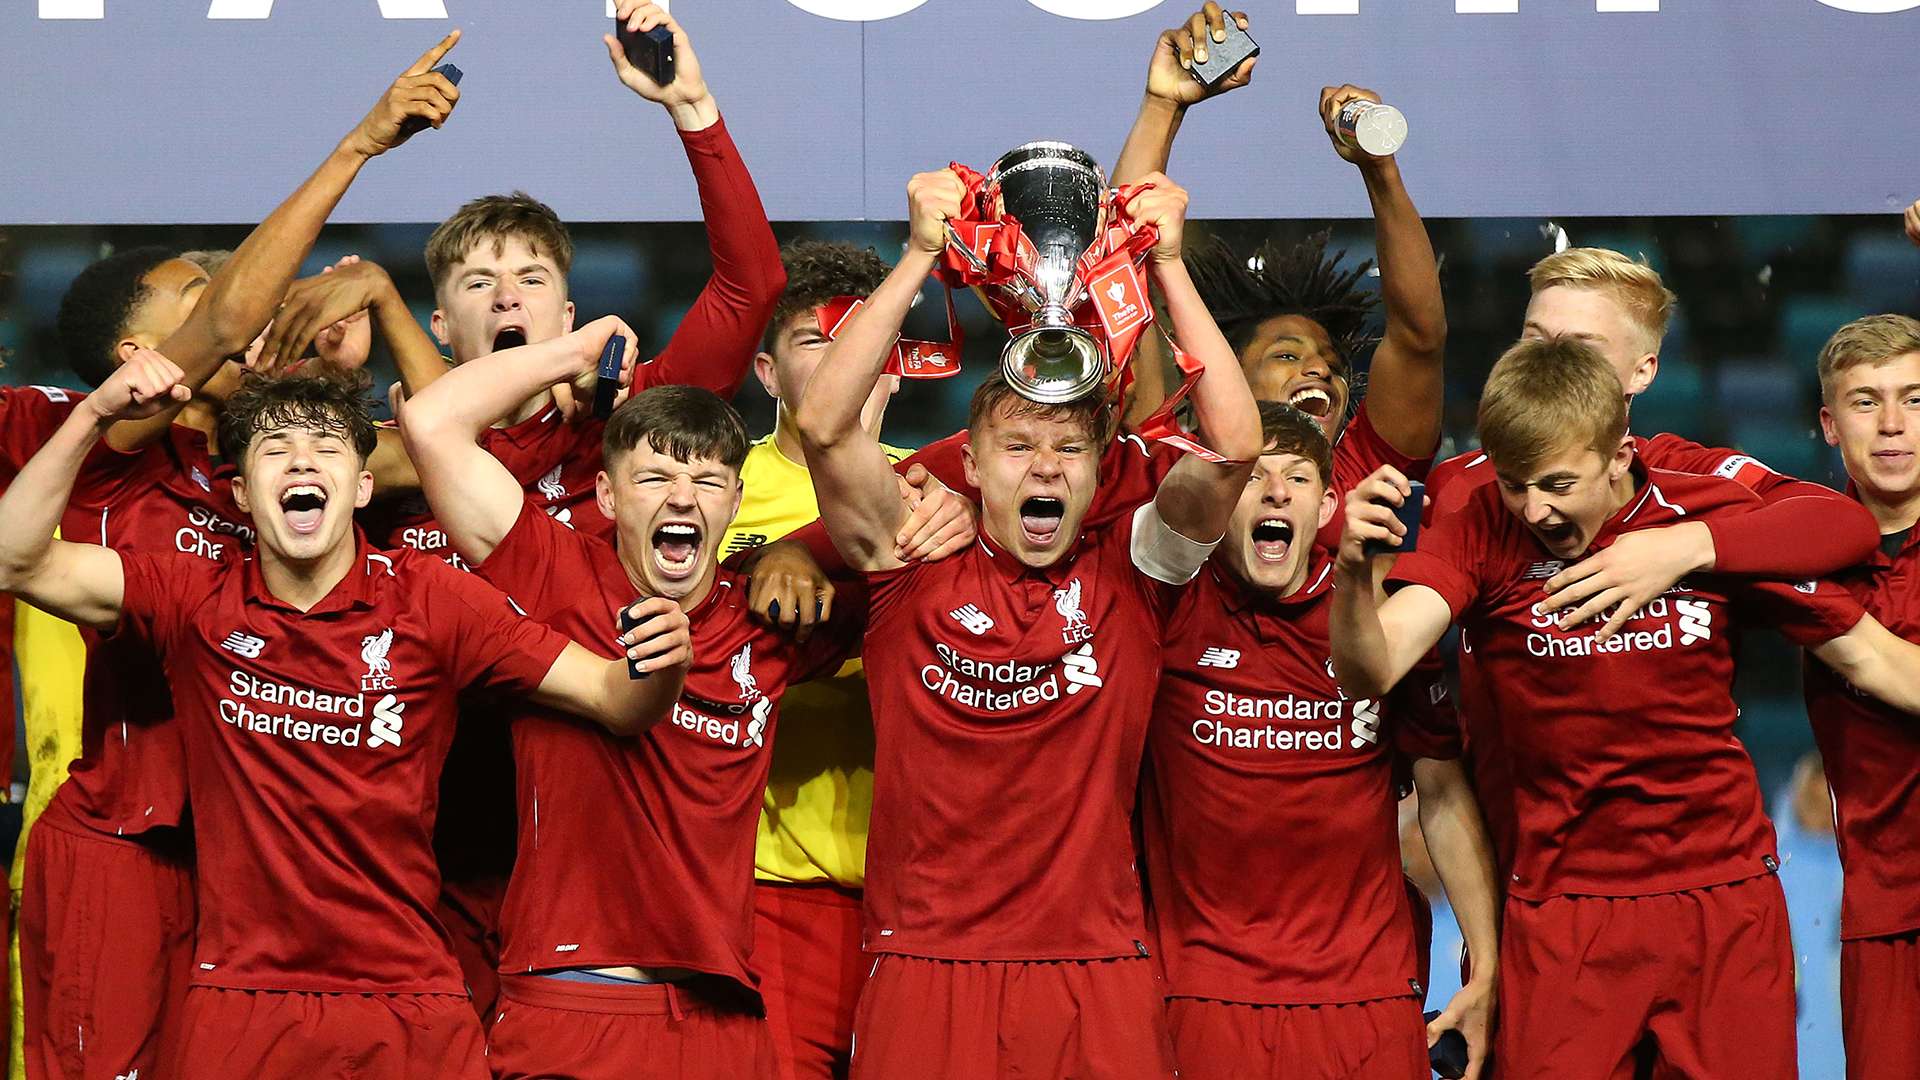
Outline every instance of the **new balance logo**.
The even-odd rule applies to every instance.
[[[1197,661],[1197,666],[1225,669],[1237,668],[1242,653],[1238,650],[1216,647],[1208,647]]]
[[[136,1068],[124,1074],[117,1074],[114,1080],[139,1080],[140,1074],[140,1070]]]
[[[240,656],[250,659],[259,658],[266,643],[264,639],[235,630],[221,643],[221,647]]]
[[[949,612],[950,616],[976,636],[983,635],[994,627],[994,620],[975,605],[970,604]]]
[[[1098,673],[1097,662],[1090,642],[1062,656],[1062,672],[1068,685],[1067,694],[1076,695],[1084,689],[1097,689],[1104,684]]]
[[[1707,602],[1699,600],[1675,599],[1674,604],[1678,618],[1680,644],[1689,645],[1711,638],[1712,612]]]
[[[392,694],[387,694],[374,706],[372,717],[368,724],[369,732],[367,743],[370,749],[390,745],[397,747],[401,745],[404,722],[403,714],[405,705]]]

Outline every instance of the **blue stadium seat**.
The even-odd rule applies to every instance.
[[[1920,252],[1899,231],[1890,229],[1883,235],[1871,234],[1856,236],[1848,247],[1844,260],[1845,295],[1874,312],[1920,313]]]
[[[1827,473],[1825,443],[1819,436],[1816,415],[1809,409],[1797,422],[1785,418],[1771,419],[1738,416],[1732,423],[1732,444],[1741,451],[1761,460],[1777,471],[1799,477],[1823,479]]]
[[[569,280],[569,292],[577,307],[576,321],[581,324],[606,314],[636,315],[643,301],[648,277],[645,257],[638,244],[617,240],[589,240],[577,244]],[[680,312],[676,313],[668,327],[677,325]]]
[[[75,277],[104,253],[95,245],[83,241],[19,244],[19,259],[12,284],[15,312],[30,313],[32,318],[52,324],[57,313],[60,300]]]
[[[1697,365],[1687,360],[1670,356],[1664,349],[1655,382],[1648,391],[1636,397],[1632,405],[1632,426],[1635,431],[1649,433],[1668,431],[1705,438],[1713,434],[1703,430],[1711,404],[1705,376]]]
[[[1722,414],[1737,423],[1742,417],[1767,423],[1777,419],[1803,420],[1809,417],[1814,388],[1811,365],[1801,368],[1789,364],[1778,356],[1725,359],[1714,371],[1715,398]]]
[[[1870,312],[1870,307],[1863,301],[1849,297],[1796,296],[1786,302],[1781,313],[1776,354],[1784,369],[1810,373],[1821,349],[1836,330],[1849,321]]]
[[[1758,265],[1784,253],[1790,248],[1799,248],[1811,242],[1818,231],[1818,220],[1812,217],[1786,216],[1757,216],[1732,219],[1734,233],[1746,262]]]

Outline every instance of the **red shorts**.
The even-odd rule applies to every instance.
[[[869,963],[861,947],[862,906],[859,894],[833,885],[789,885],[756,883],[752,964],[760,981],[781,1080],[826,1080],[849,1075],[854,1014]]]
[[[774,1051],[766,1020],[739,1003],[725,1002],[675,983],[632,986],[586,984],[526,975],[504,975],[501,981],[501,998],[489,1036],[490,1061],[495,1079],[538,1078],[545,1080],[765,1080],[775,1075]]]
[[[1424,1021],[1419,1000],[1404,997],[1349,1004],[1306,1006],[1248,1005],[1189,998],[1169,998],[1166,1015],[1181,1080],[1303,1080],[1320,1077],[1348,1080],[1425,1080],[1430,1074]]]
[[[195,912],[191,865],[182,838],[172,835],[149,842],[109,836],[76,823],[57,796],[30,833],[20,910],[20,941],[24,1015],[23,1042],[28,1076],[34,1079],[155,1075],[172,1055],[180,1029],[181,1006],[191,969]]]
[[[186,995],[185,1032],[178,1068],[168,1075],[190,1078],[301,1078],[305,1080],[412,1080],[423,1077],[488,1080],[485,1037],[467,999],[454,994],[361,994],[234,990],[193,986]]]
[[[473,1006],[484,1027],[490,1025],[498,997],[500,948],[499,917],[507,883],[505,878],[482,878],[469,881],[445,880],[435,907],[435,915],[451,936],[452,950],[467,984]]]
[[[1651,1051],[1653,1074],[1693,1077],[1792,1077],[1796,1072],[1793,964],[1785,902],[1777,877],[1767,874],[1728,885],[1632,898],[1561,897],[1538,903],[1509,898],[1503,930],[1500,997],[1496,1051],[1502,1080],[1609,1078],[1635,1076],[1636,1047]]]
[[[1894,936],[1842,941],[1841,959],[1841,1005],[1848,1080],[1909,1080],[1920,1075],[1920,930]]]
[[[1173,1072],[1160,985],[1147,958],[1052,962],[951,962],[883,953],[875,961],[857,1009],[852,1076],[864,1080],[997,1080],[1002,1077],[1071,1077],[1075,1080],[1166,1080]]]

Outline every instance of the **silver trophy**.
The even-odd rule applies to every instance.
[[[1033,316],[1031,325],[1011,337],[1002,353],[1003,376],[1021,395],[1040,403],[1055,404],[1078,399],[1103,384],[1109,372],[1101,348],[1090,333],[1076,325],[1072,313],[1086,292],[1078,273],[1079,261],[1098,238],[1107,180],[1096,162],[1087,153],[1062,142],[1031,142],[1006,153],[989,169],[982,194],[988,210],[1016,219],[1037,252],[1032,281],[1007,288]]]

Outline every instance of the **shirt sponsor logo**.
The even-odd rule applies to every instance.
[[[1665,595],[1655,598],[1633,616],[1614,637],[1602,642],[1596,636],[1602,624],[1598,619],[1570,632],[1556,634],[1544,631],[1561,629],[1561,621],[1569,612],[1545,612],[1540,603],[1533,604],[1531,624],[1537,631],[1526,635],[1526,648],[1531,655],[1544,658],[1584,658],[1598,655],[1658,651],[1697,644],[1712,639],[1713,612],[1708,600],[1671,595],[1689,591],[1683,582]]]
[[[221,647],[240,656],[250,659],[258,659],[266,643],[262,638],[237,630],[231,633],[221,643]]]
[[[1359,749],[1379,743],[1379,704],[1371,699],[1350,699],[1335,686],[1333,698],[1290,694],[1258,696],[1217,689],[1207,690],[1202,699],[1203,717],[1193,723],[1191,734],[1201,745],[1253,750],[1270,750],[1286,752]],[[1228,724],[1225,720],[1277,721],[1283,724],[1316,725],[1310,728],[1279,726],[1269,723],[1258,726]],[[1330,658],[1326,665],[1331,677],[1332,665]]]
[[[741,699],[739,704],[729,705],[683,693],[682,702],[676,702],[670,718],[675,726],[727,746],[759,748],[765,746],[765,733],[773,714],[774,702],[761,691],[752,670],[752,643],[748,642],[729,660],[729,669]],[[687,706],[687,701],[713,713],[725,714],[728,719],[721,719]]]
[[[392,694],[386,694],[374,706],[372,717],[368,725],[369,731],[367,743],[370,749],[390,745],[396,747],[401,745],[405,705]]]
[[[1103,686],[1090,642],[1066,655],[1057,663],[1031,664],[1013,660],[995,661],[969,657],[943,642],[935,645],[938,661],[921,667],[921,682],[926,689],[958,705],[986,712],[1007,712],[1044,702],[1060,701],[1063,693],[1074,694]]]
[[[995,626],[994,620],[974,604],[969,604],[949,612],[950,616],[971,633],[977,636],[985,634]]]
[[[1558,575],[1565,567],[1565,563],[1558,560],[1532,562],[1522,576],[1522,580],[1546,580]]]
[[[1056,610],[1063,620],[1062,638],[1067,645],[1075,645],[1088,641],[1092,636],[1092,630],[1082,608],[1082,586],[1080,578],[1075,578],[1064,588],[1055,590],[1054,597]]]
[[[561,479],[563,469],[563,465],[556,465],[537,481],[537,488],[541,495],[551,501],[556,501],[564,498],[568,492]]]
[[[1210,647],[1205,649],[1197,662],[1197,666],[1224,669],[1237,669],[1242,654],[1239,650],[1217,647]]]
[[[217,541],[214,537],[224,534],[252,543],[256,535],[251,526],[228,521],[216,513],[201,506],[190,506],[188,510],[188,525],[179,528],[175,535],[176,550],[214,561],[224,559],[227,545],[225,541]]]
[[[297,687],[258,678],[237,669],[229,674],[228,695],[216,703],[219,719],[242,730],[296,742],[353,747],[362,745],[365,699],[359,695],[334,695],[308,687]],[[402,705],[389,694],[375,708],[381,719],[378,731],[381,740],[366,739],[367,746],[398,745]],[[294,716],[293,710],[352,722],[337,723]],[[278,706],[282,711],[268,712],[257,705]]]

